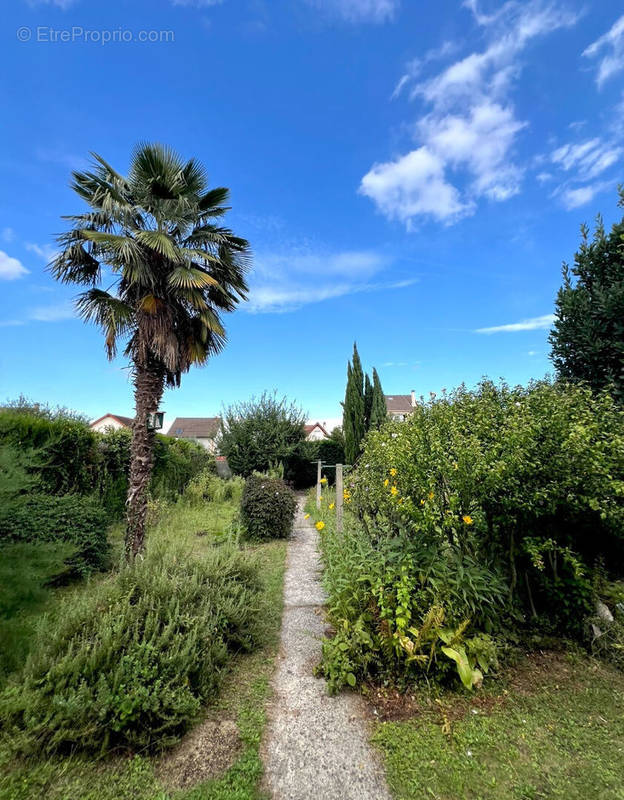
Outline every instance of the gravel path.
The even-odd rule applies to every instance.
[[[325,627],[323,607],[325,598],[320,582],[320,565],[317,547],[318,535],[311,523],[303,519],[303,499],[300,498],[293,537],[289,543],[285,583],[280,655],[273,683],[273,693],[263,745],[263,756],[265,767],[265,787],[275,800],[390,800],[377,755],[368,742],[368,726],[364,704],[358,695],[346,691],[335,697],[328,696],[324,680],[315,678],[312,671],[321,658],[321,640]]]

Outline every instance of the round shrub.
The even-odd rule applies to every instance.
[[[275,538],[286,538],[292,530],[296,507],[296,495],[281,479],[270,478],[252,474],[246,481],[241,500],[241,518],[248,534],[251,538],[261,540]]]
[[[166,745],[177,738],[196,718],[203,703],[215,693],[232,652],[252,646],[258,606],[259,582],[256,566],[242,552],[223,545],[215,548],[199,561],[181,549],[162,548],[123,568],[115,577],[94,586],[91,592],[68,597],[51,625],[41,629],[21,676],[0,695],[0,718],[16,749],[23,754],[74,750],[103,751],[121,747],[140,749]]]

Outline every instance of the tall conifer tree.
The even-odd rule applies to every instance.
[[[373,381],[372,398],[370,418],[369,429],[379,429],[383,424],[387,417],[387,412],[385,398],[379,377],[375,368],[373,368]]]

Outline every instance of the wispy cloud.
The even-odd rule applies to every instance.
[[[478,0],[468,0],[464,4],[472,13],[478,25],[484,28],[490,44],[482,51],[472,53],[425,80],[418,80],[421,68],[406,72],[394,91],[395,96],[411,86],[410,97],[422,101],[429,110],[413,127],[417,148],[390,161],[375,164],[361,180],[360,192],[372,199],[385,216],[402,221],[409,228],[414,219],[425,216],[449,224],[475,212],[481,198],[501,202],[519,193],[524,168],[514,162],[514,147],[519,134],[528,124],[518,119],[509,95],[521,70],[519,55],[534,39],[574,24],[578,16],[562,8],[536,0],[525,2],[511,0],[489,15],[481,12]]]
[[[573,210],[588,204],[600,193],[610,188],[613,188],[613,183],[606,181],[599,181],[591,184],[578,187],[562,187],[556,191],[554,196],[558,196],[566,210]]]
[[[18,259],[10,256],[4,251],[0,250],[0,280],[15,280],[25,276],[29,272]]]
[[[480,334],[492,334],[504,332],[515,332],[550,329],[555,319],[555,314],[548,314],[542,316],[523,320],[519,322],[477,329],[473,332]]]
[[[357,23],[361,22],[382,23],[392,20],[400,5],[400,0],[305,0],[311,5],[321,10],[340,17],[349,22]]]
[[[583,56],[597,61],[596,81],[599,88],[608,80],[624,69],[624,15],[617,20],[607,32],[583,51]]]
[[[224,0],[172,0],[174,6],[193,6],[199,8],[205,8],[219,5],[223,4]]]
[[[41,5],[51,5],[59,8],[62,10],[66,10],[72,6],[75,5],[78,0],[26,0],[27,4],[33,7]]]
[[[48,244],[40,245],[33,243],[25,243],[25,248],[29,251],[34,253],[41,258],[44,262],[49,263],[54,258],[57,253],[57,249],[53,246]]]
[[[551,155],[552,162],[558,165],[565,171],[575,171],[579,180],[590,180],[596,177],[613,165],[621,158],[623,152],[622,148],[609,141],[597,137],[592,139],[573,144],[568,143],[556,149]]]
[[[257,256],[254,271],[251,278],[250,301],[244,306],[248,311],[273,313],[291,311],[311,303],[315,303],[357,293],[403,288],[415,282],[413,278],[384,283],[379,280],[379,275],[392,263],[388,257],[372,251],[350,251],[328,252],[320,248],[313,249],[309,246],[303,246],[298,249],[291,248],[278,253],[261,253]]]
[[[6,227],[2,229],[0,236],[5,243],[11,243],[15,238],[15,234],[14,230],[10,227]]]
[[[57,322],[76,318],[76,314],[74,306],[71,301],[66,301],[61,303],[47,306],[43,306],[32,309],[28,315],[30,320],[42,322]]]

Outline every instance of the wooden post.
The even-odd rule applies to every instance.
[[[336,493],[336,528],[337,532],[342,533],[343,529],[343,498],[344,500],[343,491],[343,464],[336,464],[336,481],[335,485]]]
[[[321,470],[322,464],[321,460],[317,460],[317,474],[316,497],[316,507],[318,511],[321,506]]]

